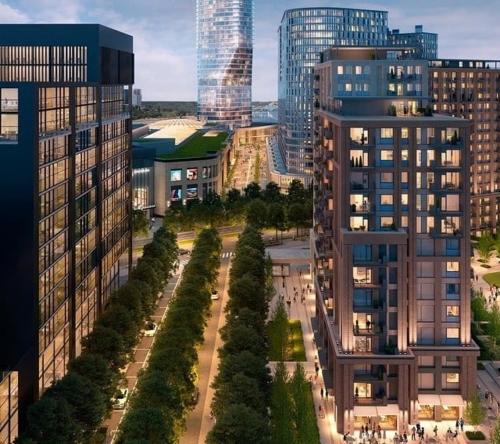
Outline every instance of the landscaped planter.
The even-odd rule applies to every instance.
[[[482,444],[488,444],[489,441],[483,433],[479,431],[477,432],[467,431],[464,436],[467,443]],[[475,438],[477,437],[478,439]]]

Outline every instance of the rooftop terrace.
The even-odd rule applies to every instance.
[[[220,151],[225,146],[225,142],[228,136],[228,132],[212,130],[207,132],[199,132],[194,135],[181,144],[175,151],[167,154],[163,154],[158,157],[161,160],[166,160],[183,159],[204,157],[211,153]]]

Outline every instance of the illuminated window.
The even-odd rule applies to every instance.
[[[19,128],[18,121],[18,89],[14,88],[1,88],[0,92],[1,113],[0,116],[0,142],[13,142],[17,141]]]

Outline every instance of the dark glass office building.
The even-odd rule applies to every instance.
[[[94,322],[106,305],[111,293],[119,285],[121,269],[123,278],[130,263],[131,239],[130,219],[131,207],[130,171],[131,135],[130,93],[134,78],[133,37],[99,25],[0,25],[0,190],[2,247],[0,253],[0,370],[15,372],[19,390],[9,389],[19,396],[18,406],[21,423],[27,406],[66,372],[68,362],[81,352],[81,339],[91,331]]]

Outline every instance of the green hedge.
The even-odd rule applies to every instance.
[[[114,292],[106,309],[102,315],[95,323],[93,331],[82,341],[83,349],[81,355],[70,363],[67,374],[44,393],[42,397],[29,408],[26,429],[18,439],[18,443],[61,444],[89,441],[104,418],[111,408],[110,402],[119,379],[119,370],[126,362],[139,338],[139,333],[145,321],[152,313],[160,292],[171,275],[177,256],[176,234],[164,228],[160,228],[154,235],[152,242],[144,248],[144,253],[131,273],[129,281],[122,287]]]
[[[129,404],[129,408],[120,426],[118,443],[176,443],[184,429],[185,416],[192,403],[196,382],[197,346],[203,342],[203,333],[210,311],[211,297],[211,289],[216,281],[218,273],[221,242],[216,230],[204,230],[199,235],[196,241],[189,261],[184,270],[182,279],[170,304],[169,311],[156,336],[147,368],[139,379],[137,389]]]
[[[207,438],[207,444],[264,444],[269,442],[270,436],[268,412],[270,379],[267,367],[267,342],[265,326],[272,286],[272,280],[269,263],[265,257],[265,249],[261,234],[255,228],[247,227],[240,237],[235,250],[235,254],[230,272],[229,301],[226,307],[226,324],[220,333],[225,345],[219,350],[220,363],[213,387],[216,391],[211,407],[217,421]]]

